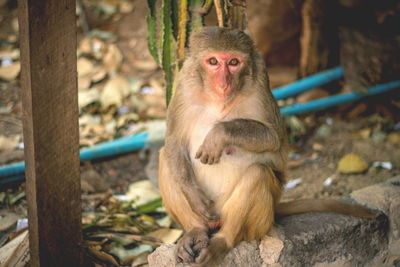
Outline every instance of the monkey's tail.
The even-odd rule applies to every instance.
[[[331,199],[302,199],[286,202],[282,202],[278,204],[275,210],[275,214],[278,216],[285,216],[303,213],[310,212],[332,212],[362,218],[372,219],[377,217],[377,215],[373,213],[366,208],[359,205],[347,204],[340,201],[335,200]]]

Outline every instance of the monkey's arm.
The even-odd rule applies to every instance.
[[[176,140],[167,139],[165,147],[166,157],[166,163],[169,167],[169,179],[175,179],[179,185],[192,210],[204,220],[205,226],[209,222],[216,221],[217,219],[214,215],[210,213],[210,207],[213,203],[203,192],[196,182],[195,175],[191,166],[188,153],[182,144]],[[176,193],[175,191],[170,193]]]
[[[277,151],[281,146],[279,137],[275,127],[267,125],[258,121],[249,119],[233,119],[235,120],[220,122],[213,127],[207,135],[203,143],[200,147],[196,154],[196,158],[200,159],[203,164],[213,164],[218,162],[224,149],[229,146],[237,146],[249,151],[257,153],[268,151]]]

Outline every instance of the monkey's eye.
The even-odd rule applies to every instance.
[[[230,60],[228,64],[232,66],[237,66],[239,64],[239,60],[236,58],[234,58]]]
[[[208,60],[208,61],[210,65],[217,65],[218,64],[218,60],[214,57],[213,57]]]

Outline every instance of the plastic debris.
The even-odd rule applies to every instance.
[[[390,170],[394,167],[393,166],[391,162],[373,162],[372,166],[374,167],[378,167]]]
[[[284,185],[284,189],[286,190],[293,189],[299,185],[302,181],[302,178],[298,178],[296,179],[290,180]]]

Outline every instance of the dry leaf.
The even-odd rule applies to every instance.
[[[393,132],[387,135],[387,141],[388,141],[394,144],[400,144],[400,132]]]
[[[80,109],[84,108],[85,107],[90,104],[101,101],[100,100],[100,94],[98,90],[94,89],[89,89],[91,90],[83,91],[79,91],[78,94],[78,104]]]
[[[85,75],[87,76],[78,77],[78,89],[79,91],[83,91],[89,89],[91,84],[91,79],[89,75]]]
[[[19,59],[20,54],[18,49],[13,49],[9,51],[0,51],[0,60],[10,60],[8,59],[14,60]]]
[[[128,96],[130,92],[129,84],[127,80],[124,76],[119,75],[114,77],[108,81],[107,82],[101,94],[100,101],[102,105],[105,109],[113,105],[117,106],[121,106],[124,98]]]
[[[183,231],[179,229],[172,229],[162,228],[148,234],[146,236],[153,237],[162,241],[163,243],[168,244],[172,244],[176,242],[180,237],[182,235]]]
[[[110,44],[112,45],[109,45],[106,55],[105,55],[103,60],[105,69],[109,73],[115,73],[120,67],[123,59],[122,54],[119,49],[115,44]]]
[[[112,255],[109,254],[99,250],[100,249],[96,246],[97,247],[89,247],[88,249],[91,254],[97,258],[102,261],[105,261],[114,265],[115,266],[120,266],[119,264]]]
[[[11,81],[16,79],[20,72],[20,63],[18,62],[16,62],[10,65],[0,67],[0,79],[6,80],[7,81]]]
[[[338,164],[338,168],[340,172],[346,174],[357,173],[361,173],[367,170],[368,169],[368,165],[366,161],[357,155],[353,153],[348,153],[350,154],[347,154],[341,158]]]
[[[134,204],[135,206],[139,206],[147,203],[158,198],[160,198],[160,195],[149,180],[145,180],[137,182],[136,182],[130,185],[129,188],[128,192],[126,194],[128,200],[135,200]]]
[[[139,116],[135,113],[129,113],[119,116],[119,117],[117,121],[117,128],[121,128],[122,126],[126,125],[131,122],[137,122],[139,120]]]
[[[14,150],[18,147],[19,143],[17,139],[16,138],[12,138],[0,135],[0,151],[10,151]]]
[[[88,59],[84,57],[82,57],[78,59],[77,63],[78,77],[82,77],[87,75],[91,73],[93,73],[92,72],[94,68],[94,64]]]
[[[7,212],[3,214],[0,214],[0,231],[5,231],[15,224],[18,220],[20,217],[16,214],[11,212]]]
[[[125,14],[128,13],[132,12],[134,8],[134,6],[132,2],[127,0],[122,0],[119,4],[119,8],[120,12]]]
[[[149,252],[145,252],[135,258],[132,262],[131,265],[131,267],[137,267],[142,266],[148,262],[147,259],[147,258],[150,253]]]
[[[99,67],[99,69],[98,67],[92,76],[91,79],[92,82],[96,83],[102,80],[106,77],[107,73],[105,69],[103,68],[105,67]]]
[[[28,251],[29,243],[29,238],[28,231],[24,231],[24,232],[4,246],[0,248],[0,266],[9,267],[13,266],[14,267],[21,267],[29,265],[29,249]]]
[[[149,72],[157,70],[158,66],[156,62],[153,60],[145,60],[135,59],[137,60],[133,61],[133,68],[137,69],[136,70]]]
[[[312,146],[313,150],[319,151],[323,151],[323,147],[324,149],[323,145],[322,145],[318,143],[314,143]]]

